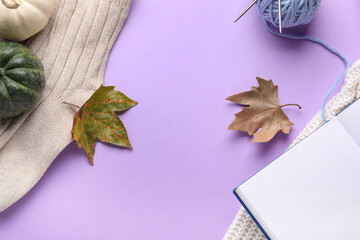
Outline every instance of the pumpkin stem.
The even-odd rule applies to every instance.
[[[22,0],[1,0],[1,1],[3,4],[4,5],[8,8],[11,9],[16,9],[23,3]]]

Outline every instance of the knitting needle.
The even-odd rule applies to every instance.
[[[254,1],[240,16],[233,22],[235,23],[245,14],[256,4],[258,0],[254,0]]]
[[[282,20],[281,5],[281,0],[278,0],[279,15],[279,31],[281,35],[282,33]]]

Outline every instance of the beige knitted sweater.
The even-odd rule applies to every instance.
[[[349,70],[347,73],[344,85],[342,86],[341,90],[335,97],[330,100],[326,106],[326,118],[329,119],[333,118],[336,114],[342,110],[360,96],[360,91],[359,87],[360,79],[360,60],[358,60]],[[224,240],[266,240],[266,238],[245,210],[241,208],[233,221],[224,238]],[[321,113],[319,111],[306,127],[294,141],[290,146],[290,147],[299,142],[312,132],[322,125],[324,123],[321,117]]]
[[[23,196],[38,182],[52,162],[65,147],[72,141],[71,137],[72,121],[74,115],[77,110],[62,103],[64,101],[81,106],[102,83],[106,64],[109,53],[124,23],[129,11],[131,0],[58,0],[56,9],[49,23],[45,29],[29,41],[28,46],[43,62],[47,79],[46,88],[37,106],[16,118],[0,120],[0,212],[7,208]]]

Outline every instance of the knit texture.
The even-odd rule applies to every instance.
[[[64,101],[81,106],[103,82],[105,68],[109,53],[121,29],[129,11],[131,0],[59,0],[54,13],[45,29],[28,42],[28,46],[43,62],[47,79],[45,90],[38,104],[31,110],[14,119],[6,119],[0,120],[0,212],[10,206],[24,195],[38,182],[52,162],[65,147],[72,141],[71,136],[73,117],[78,109],[64,104]]]
[[[360,60],[356,61],[347,73],[344,85],[342,87],[340,92],[334,97],[330,100],[326,106],[326,118],[331,119],[338,113],[350,104],[360,96],[360,91],[359,87],[360,79]],[[237,214],[223,240],[266,240],[266,238],[245,210],[242,207]],[[311,133],[322,125],[324,124],[321,116],[321,112],[318,112],[305,128],[294,141],[289,148],[290,148],[302,140]]]

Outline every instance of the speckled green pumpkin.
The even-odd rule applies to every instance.
[[[0,118],[9,118],[14,117],[33,107],[38,101],[45,86],[45,81],[44,68],[41,60],[26,47],[18,43],[4,41],[0,40]]]

